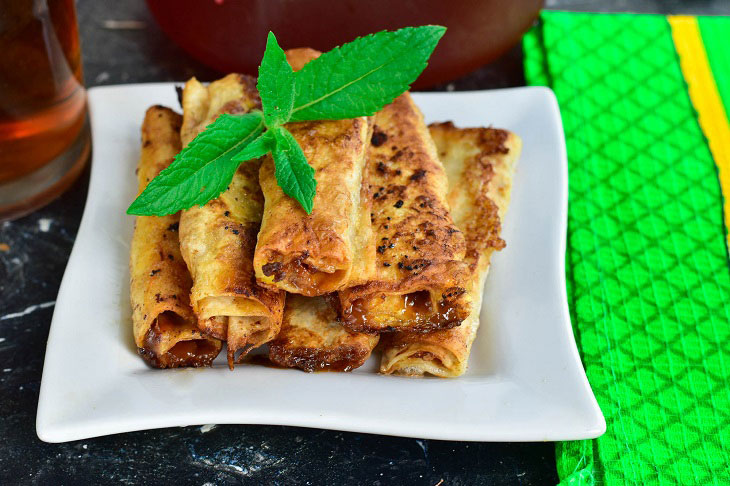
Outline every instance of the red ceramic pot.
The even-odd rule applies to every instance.
[[[282,48],[309,47],[324,51],[362,35],[381,30],[428,24],[445,25],[448,29],[435,51],[426,69],[414,86],[420,88],[457,78],[496,58],[515,44],[536,18],[544,0],[229,0],[147,0],[148,6],[167,35],[200,61],[222,72],[255,73],[263,52],[268,31],[274,31]]]

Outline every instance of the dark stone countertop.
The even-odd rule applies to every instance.
[[[492,484],[548,485],[557,483],[553,443],[472,443],[411,439],[280,426],[197,426],[137,432],[61,444],[44,444],[35,435],[35,418],[46,340],[58,288],[77,231],[86,197],[89,173],[88,168],[70,190],[50,205],[25,218],[0,224],[0,262],[0,438],[0,484],[113,484],[124,483],[231,484],[392,484],[445,485]],[[82,38],[86,85],[182,80],[194,75],[209,81],[219,74],[194,61],[162,35],[141,0],[119,2],[80,0],[77,5]],[[727,0],[683,1],[679,0],[611,1],[547,0],[547,7],[580,10],[631,10],[644,12],[730,14]],[[523,85],[521,50],[518,46],[495,63],[439,89],[479,89]],[[105,28],[104,20],[138,20],[141,28],[124,30]]]

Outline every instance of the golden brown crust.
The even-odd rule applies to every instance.
[[[295,200],[285,195],[276,180],[274,163],[271,156],[265,157],[260,172],[260,181],[265,200],[264,212],[254,262],[257,278],[263,286],[309,296],[322,295],[365,281],[373,270],[374,241],[370,225],[368,202],[362,203],[361,198],[363,170],[366,162],[366,153],[371,127],[371,119],[366,117],[345,120],[290,123],[287,127],[301,147],[310,165],[314,168],[317,187],[311,214],[307,214]],[[297,69],[319,54],[310,48],[287,51],[287,59]]]
[[[298,295],[288,295],[280,334],[269,345],[269,357],[272,362],[285,367],[295,367],[309,372],[321,370],[342,371],[350,371],[359,367],[367,360],[378,341],[378,336],[350,332],[342,327],[339,321],[337,311],[328,297],[306,297]]]
[[[351,282],[353,266],[359,258],[373,263],[373,257],[368,258],[368,250],[375,252],[369,221],[362,224],[360,199],[363,167],[365,163],[365,151],[369,130],[367,117],[347,120],[293,123],[286,126],[299,142],[306,157],[316,172],[317,188],[312,213],[308,215],[295,200],[285,195],[276,181],[273,160],[270,156],[265,157],[260,172],[261,187],[265,197],[265,208],[254,263],[259,281],[266,286],[304,295],[322,295],[342,288]]]
[[[150,365],[160,368],[209,365],[221,349],[220,341],[204,336],[196,327],[196,319],[190,306],[189,297],[191,278],[180,252],[178,233],[179,214],[160,217],[141,216],[136,219],[130,254],[131,296],[135,342],[141,355]],[[179,131],[181,122],[181,116],[166,107],[154,106],[148,109],[142,127],[142,151],[137,171],[140,193],[161,170],[167,167],[180,149]]]
[[[478,326],[483,286],[487,275],[491,253],[504,247],[504,241],[500,238],[501,221],[508,207],[513,170],[521,149],[521,141],[515,134],[502,130],[487,128],[458,129],[449,122],[430,125],[430,131],[449,178],[450,189],[448,197],[455,223],[464,231],[467,244],[467,259],[473,272],[467,288],[474,305],[469,317],[457,328],[424,334],[406,333],[396,333],[385,340],[380,372],[413,375],[430,374],[443,377],[456,377],[466,372],[467,361]]]
[[[367,283],[349,288],[339,293],[344,315],[344,324],[352,330],[363,332],[385,332],[403,329],[421,332],[457,326],[469,313],[470,303],[465,293],[465,284],[469,277],[469,267],[463,260],[466,251],[464,237],[452,222],[446,197],[447,187],[446,176],[420,112],[407,92],[376,114],[368,156],[367,179],[372,197],[371,217],[376,240],[375,274]],[[418,292],[428,292],[422,310],[416,313],[409,302],[424,301],[423,294]]]
[[[490,248],[501,251],[506,245],[500,236],[501,230],[500,211],[505,212],[509,199],[509,191],[511,187],[511,172],[521,147],[521,142],[515,134],[502,129],[484,128],[457,128],[450,122],[430,124],[429,129],[438,148],[440,159],[449,161],[444,163],[449,180],[469,181],[468,184],[461,183],[458,189],[450,190],[448,197],[454,221],[458,221],[467,241],[467,255],[469,263],[473,263],[478,254],[484,255]]]
[[[192,306],[198,318],[198,327],[209,335],[227,339],[229,367],[242,359],[246,352],[272,339],[279,331],[284,302],[284,293],[265,289],[258,285],[255,279],[252,261],[263,208],[263,200],[258,181],[259,161],[249,161],[238,168],[228,189],[217,198],[200,207],[195,206],[182,213],[180,225],[181,251],[193,277],[191,297]],[[258,96],[254,95],[255,83],[252,78],[240,75],[230,75],[212,83],[206,88],[194,79],[187,82],[183,94],[184,115],[181,133],[184,145],[222,113],[244,113],[260,105]]]

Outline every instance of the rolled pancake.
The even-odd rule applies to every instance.
[[[462,375],[466,371],[469,354],[480,322],[479,318],[482,295],[492,253],[506,246],[500,236],[501,224],[509,203],[514,168],[521,150],[521,141],[517,135],[506,131],[488,128],[457,129],[451,122],[430,125],[430,131],[449,178],[449,201],[454,221],[465,234],[467,246],[466,260],[472,269],[468,290],[473,306],[468,318],[457,328],[425,334],[399,333],[390,336],[385,344],[380,372],[413,375],[431,374],[442,377],[454,377]]]
[[[253,267],[253,256],[263,208],[263,199],[258,182],[259,160],[242,162],[227,190],[218,197],[201,207],[195,206],[182,213],[180,224],[181,251],[193,278],[191,302],[198,319],[199,328],[210,335],[227,341],[229,367],[240,361],[248,351],[269,341],[279,333],[284,302],[284,291],[265,289],[256,283]],[[253,78],[232,74],[212,83],[206,88],[194,78],[187,82],[183,91],[183,119],[181,133],[183,145],[187,144],[221,113],[244,113],[260,105]]]
[[[361,199],[362,179],[371,127],[371,116],[343,120],[290,123],[285,125],[300,145],[310,165],[314,168],[317,185],[311,214],[307,214],[297,201],[285,194],[276,181],[274,161],[270,155],[265,157],[260,170],[260,182],[265,201],[263,217],[254,259],[257,279],[265,286],[307,296],[323,295],[367,280],[373,270],[375,246],[370,224],[368,198]],[[318,52],[310,49],[288,50],[288,59],[293,68],[299,69],[310,59],[317,57]]]
[[[378,341],[378,336],[352,332],[342,327],[339,318],[339,303],[335,294],[316,297],[306,297],[290,293],[287,297],[281,331],[275,340],[269,343],[269,357],[272,362],[285,367],[295,367],[309,372],[323,370],[349,371],[359,367],[367,360]],[[305,63],[319,55],[318,51],[304,48],[286,50],[288,62],[296,70],[300,69]],[[364,218],[363,227],[370,225],[370,215],[367,183],[363,180],[361,188],[361,218]],[[374,262],[374,243],[370,232],[369,249],[360,251],[368,252],[371,256],[369,261]]]
[[[369,149],[366,176],[372,195],[371,219],[376,240],[375,274],[368,282],[339,292],[344,325],[354,331],[374,333],[404,330],[423,332],[457,326],[469,315],[471,305],[466,286],[470,273],[468,264],[464,262],[465,242],[462,234],[453,223],[446,198],[447,188],[446,175],[421,114],[409,95],[405,93],[375,115],[375,124]]]
[[[140,355],[153,367],[163,368],[208,366],[219,353],[222,346],[221,341],[204,335],[197,327],[197,320],[190,305],[189,296],[192,282],[190,275],[181,255],[178,235],[179,213],[162,217],[140,216],[136,218],[130,253],[131,297],[134,339]],[[142,127],[142,149],[137,171],[139,194],[143,191],[147,184],[172,162],[173,158],[181,149],[180,134],[181,116],[168,108],[160,106],[153,106],[147,110]]]
[[[339,321],[337,296],[308,297],[291,294],[287,296],[281,332],[269,345],[269,359],[280,366],[299,368],[309,372],[320,370],[350,371],[361,366],[368,359],[380,336],[352,332],[343,327]]]

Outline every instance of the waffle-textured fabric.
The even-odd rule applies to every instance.
[[[566,266],[569,304],[575,336],[591,386],[607,421],[607,433],[596,440],[559,443],[555,452],[561,484],[651,485],[655,484],[730,485],[730,272],[722,211],[723,201],[715,164],[689,97],[667,20],[664,16],[584,14],[545,11],[538,26],[524,38],[525,72],[528,83],[551,86],[557,95],[563,119],[569,159],[569,203]],[[724,30],[724,39],[730,39],[730,30]]]

